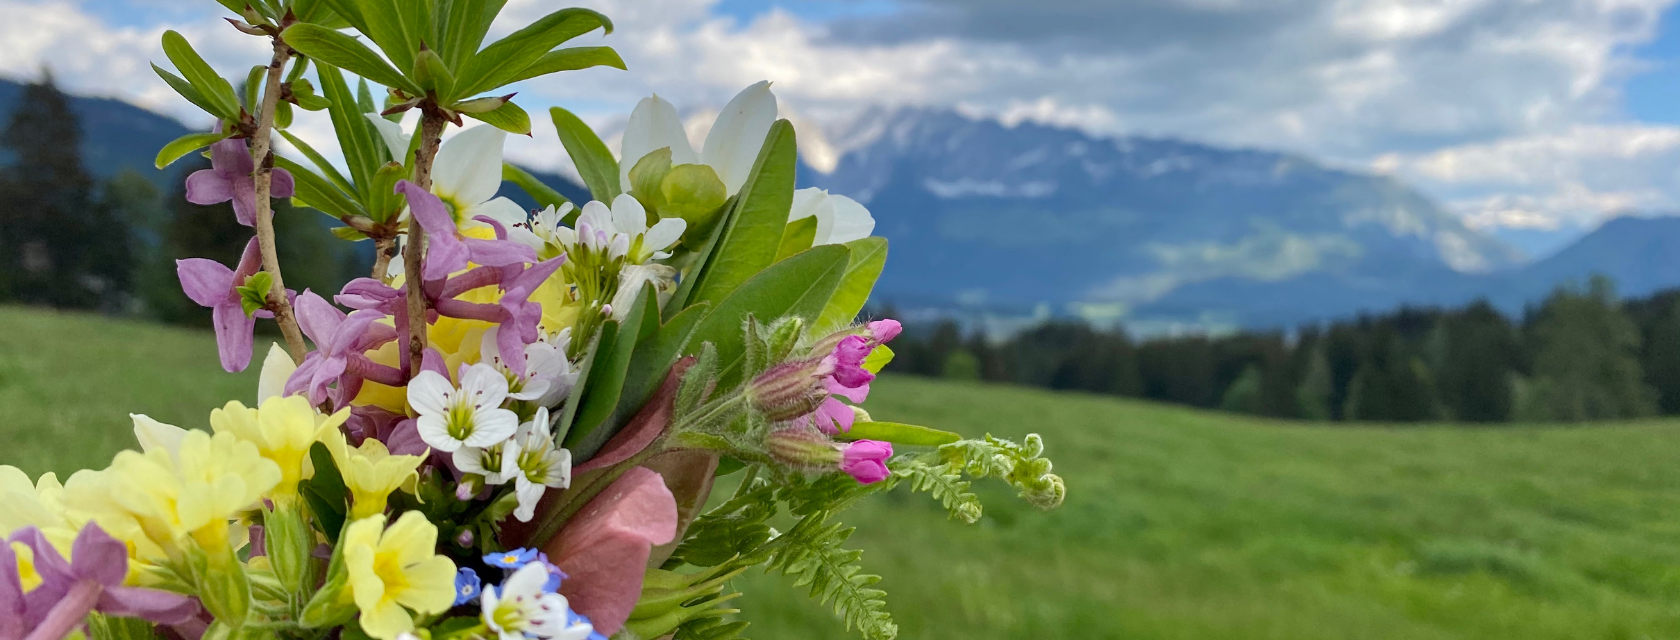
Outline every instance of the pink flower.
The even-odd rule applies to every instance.
[[[238,223],[248,227],[255,225],[255,198],[254,163],[244,139],[228,138],[211,145],[212,168],[196,171],[186,180],[186,199],[194,204],[211,205],[231,201]],[[271,196],[279,198],[294,196],[294,178],[286,169],[274,168],[271,174]]]
[[[194,618],[199,610],[198,602],[187,596],[160,590],[124,586],[128,565],[127,547],[91,523],[83,527],[74,541],[70,559],[66,560],[35,527],[27,527],[0,541],[0,638],[26,638],[24,632],[33,629],[28,639],[63,637],[84,623],[88,614],[95,611],[118,617],[137,617],[164,624],[180,624]],[[34,567],[42,583],[24,593],[20,581],[13,544],[27,547],[32,551]]]
[[[426,231],[428,244],[422,279],[426,281],[444,280],[451,273],[464,269],[469,262],[492,267],[502,267],[537,262],[535,251],[528,246],[504,239],[488,240],[464,237],[460,234],[455,221],[439,198],[409,180],[400,180],[394,190],[406,196],[413,218]]]
[[[192,258],[177,261],[178,276],[186,295],[199,305],[212,309],[214,327],[222,366],[229,372],[239,372],[247,367],[251,358],[255,318],[272,318],[272,313],[260,309],[248,317],[243,310],[237,288],[245,283],[246,279],[260,270],[260,250],[255,237],[248,242],[237,268],[231,269],[210,259]]]
[[[863,362],[873,350],[876,345],[862,335],[851,335],[841,340],[830,356],[834,365],[833,380],[843,387],[855,389],[865,386],[875,378],[874,374],[862,368]]]
[[[627,472],[593,500],[543,547],[553,561],[568,577],[560,586],[560,593],[567,598],[573,610],[589,618],[597,632],[609,637],[623,627],[641,594],[643,576],[653,547],[668,543],[675,538],[678,514],[675,499],[659,474],[642,467],[634,467]]]
[[[309,353],[287,382],[285,391],[288,395],[306,391],[311,404],[319,404],[329,398],[329,386],[338,383],[335,404],[348,402],[360,388],[366,378],[397,387],[405,382],[400,370],[373,362],[363,353],[398,338],[392,326],[377,323],[386,314],[375,310],[359,310],[347,316],[318,295],[306,290],[298,299],[296,309],[302,331],[317,345],[317,350]]]
[[[869,440],[859,440],[849,444],[842,453],[842,459],[839,466],[842,471],[852,476],[861,484],[870,484],[881,481],[891,474],[885,463],[894,454],[891,443]]]

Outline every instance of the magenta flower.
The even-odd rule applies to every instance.
[[[885,462],[893,456],[893,449],[891,443],[869,440],[858,440],[849,444],[842,453],[842,459],[839,466],[840,470],[852,476],[861,484],[871,484],[880,481],[891,475]]]
[[[428,245],[422,280],[433,281],[445,279],[449,274],[465,268],[469,262],[492,267],[500,267],[537,262],[535,251],[529,246],[506,240],[489,240],[465,237],[461,235],[452,216],[439,198],[410,181],[402,180],[397,183],[395,191],[406,195],[413,220],[426,230]]]
[[[824,364],[832,366],[833,371],[822,382],[830,395],[807,420],[826,435],[848,431],[856,419],[852,407],[840,401],[837,396],[858,404],[866,400],[875,375],[861,366],[874,349],[898,336],[903,329],[897,320],[886,319],[868,323],[862,332],[843,337],[836,343],[833,351],[824,357]]]
[[[231,201],[238,222],[246,227],[254,226],[256,209],[255,198],[254,164],[245,139],[228,138],[211,145],[212,168],[196,171],[186,180],[186,199],[194,204],[211,205]],[[271,174],[271,196],[279,198],[290,197],[294,194],[294,178],[286,169],[274,168]]]
[[[83,624],[89,613],[98,612],[114,616],[141,618],[163,624],[179,624],[191,620],[199,611],[198,602],[189,597],[164,591],[122,586],[128,567],[127,547],[113,538],[91,522],[81,530],[73,544],[71,560],[67,561],[35,527],[27,527],[16,532],[0,546],[0,640],[58,639]],[[14,544],[21,544],[31,549],[35,568],[42,580],[41,584],[26,593],[22,588]]]
[[[239,372],[247,367],[251,358],[255,318],[272,318],[272,312],[259,310],[249,317],[243,310],[237,288],[245,283],[246,279],[260,270],[260,251],[255,237],[248,242],[237,268],[231,269],[210,259],[192,258],[177,261],[178,276],[186,295],[199,305],[212,309],[214,326],[222,366],[229,372]]]
[[[843,387],[850,389],[863,387],[874,379],[875,375],[862,367],[864,361],[876,345],[863,335],[852,335],[842,339],[830,356],[834,367],[831,379]]]

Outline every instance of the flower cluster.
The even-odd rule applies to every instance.
[[[178,271],[187,296],[211,310],[222,364],[230,372],[249,366],[257,320],[275,321],[286,340],[265,355],[254,405],[230,401],[193,429],[132,415],[138,449],[117,453],[106,468],[32,480],[14,467],[0,472],[0,640],[62,638],[93,617],[142,619],[173,638],[253,636],[478,639],[732,638],[746,623],[732,620],[730,580],[752,565],[793,574],[870,638],[890,638],[896,630],[830,517],[858,499],[906,481],[977,518],[961,477],[1002,477],[1036,505],[1053,506],[1064,492],[1035,438],[1027,447],[876,420],[861,408],[902,327],[894,320],[857,321],[886,254],[867,208],[842,196],[793,187],[798,149],[767,82],[750,86],[727,105],[696,153],[669,102],[650,96],[632,111],[617,160],[589,128],[563,108],[551,113],[593,199],[577,206],[500,157],[506,133],[529,133],[529,115],[495,88],[566,69],[624,65],[608,47],[556,48],[568,38],[612,24],[593,10],[563,9],[497,43],[481,46],[497,11],[457,11],[445,0],[404,3],[309,3],[281,0],[248,6],[231,25],[274,46],[266,79],[253,75],[241,100],[179,33],[165,33],[164,50],[181,75],[156,67],[170,86],[218,120],[214,133],[191,135],[164,148],[159,165],[209,145],[213,168],[188,177],[187,198],[200,203],[232,202],[236,218],[255,232],[237,266],[183,258]],[[335,236],[374,244],[374,270],[330,295],[286,289],[274,240],[270,198],[287,196],[343,221]],[[345,162],[334,166],[288,129],[293,109],[328,110]],[[705,512],[715,476],[742,472],[737,498]],[[496,195],[504,179],[517,183],[544,207],[530,212]],[[371,90],[350,91],[344,71],[385,86],[385,109],[372,114]],[[784,507],[800,522],[780,536],[761,523]],[[284,135],[314,168],[274,153],[273,135]],[[429,46],[406,38],[411,32],[452,34]],[[442,139],[468,117],[485,123]],[[412,134],[399,123],[407,111],[420,115]],[[108,625],[92,625],[94,636],[114,637]]]

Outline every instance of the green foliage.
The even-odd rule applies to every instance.
[[[595,200],[610,204],[622,191],[619,181],[619,167],[611,152],[593,131],[575,115],[561,107],[552,107],[550,114],[562,142]]]
[[[603,332],[603,338],[594,361],[588,387],[584,388],[576,416],[564,440],[565,446],[581,459],[592,457],[623,424],[608,424],[619,404],[620,396],[635,353],[640,346],[652,341],[659,330],[656,295],[651,284],[646,285],[613,333]]]
[[[1560,288],[1543,304],[1529,329],[1530,339],[1537,345],[1532,376],[1516,410],[1522,419],[1534,421],[1574,421],[1643,416],[1655,412],[1654,393],[1645,386],[1637,356],[1640,348],[1640,333],[1618,307],[1611,284],[1604,278],[1594,278],[1585,291]]]
[[[854,423],[851,429],[837,436],[850,440],[870,439],[915,446],[938,446],[954,443],[960,440],[961,436],[955,433],[914,425],[874,421],[860,421]]]
[[[940,372],[940,377],[953,380],[981,380],[981,363],[976,355],[965,349],[958,349],[949,353]]]
[[[334,459],[323,443],[317,442],[310,447],[309,455],[314,471],[313,477],[299,482],[299,492],[309,506],[317,528],[331,542],[336,542],[347,518],[349,493]]]
[[[247,317],[258,311],[268,306],[268,297],[273,285],[272,275],[265,271],[260,271],[248,277],[244,283],[238,285],[235,289],[240,298],[241,307]]]
[[[862,572],[859,561],[863,552],[840,547],[855,530],[838,523],[829,524],[826,512],[804,517],[793,528],[776,539],[767,570],[778,571],[792,579],[795,587],[808,587],[810,597],[821,604],[831,604],[836,614],[844,620],[848,630],[855,628],[867,640],[890,640],[897,637],[898,628],[886,610],[885,592],[873,587],[881,577]]]
[[[692,302],[708,301],[718,305],[737,289],[774,262],[792,202],[797,164],[797,145],[792,125],[787,120],[778,120],[769,132],[751,173],[735,197],[734,204],[723,219],[719,243],[706,262],[690,275],[698,281],[692,294]],[[832,290],[822,299],[825,304]],[[814,320],[820,308],[809,319]]]
[[[849,258],[849,250],[839,244],[814,248],[769,267],[746,282],[720,303],[715,305],[690,338],[689,352],[697,351],[700,343],[711,343],[717,347],[721,363],[718,390],[732,389],[742,378],[741,363],[745,348],[741,327],[742,318],[774,318],[797,317],[808,322],[814,319],[832,295],[843,273],[844,266]]]
[[[1262,373],[1257,365],[1250,364],[1237,379],[1231,385],[1227,387],[1220,401],[1220,409],[1233,412],[1258,413]]]
[[[188,100],[213,115],[225,120],[238,120],[240,115],[240,105],[231,84],[211,68],[182,35],[170,29],[162,35],[162,48],[169,59],[181,73],[191,91],[186,91],[159,68],[158,73]]]
[[[846,271],[837,290],[816,321],[816,329],[844,326],[852,321],[862,310],[884,268],[887,255],[888,243],[885,238],[873,236],[845,243],[852,252]]]
[[[227,137],[226,134],[216,133],[195,133],[182,136],[168,143],[160,149],[155,160],[155,167],[161,170],[187,154],[204,148]]]

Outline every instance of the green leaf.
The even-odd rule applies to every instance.
[[[443,12],[443,18],[438,25],[441,31],[438,49],[451,70],[458,72],[463,62],[479,50],[490,26],[505,4],[506,0],[450,0]]]
[[[622,192],[619,175],[619,167],[611,152],[593,131],[575,115],[561,107],[552,107],[550,113],[560,138],[594,199],[609,204]]]
[[[618,404],[610,424],[625,425],[642,407],[655,392],[688,344],[690,338],[709,308],[709,304],[701,304],[685,309],[658,328],[651,341],[646,342],[638,347],[628,367]]]
[[[293,197],[294,201],[318,210],[330,216],[341,219],[348,216],[359,215],[367,216],[367,212],[362,206],[337,189],[328,180],[286,157],[275,155],[275,166],[285,169],[293,175],[295,188]]]
[[[316,518],[319,528],[331,542],[336,542],[348,512],[348,490],[334,459],[324,443],[316,442],[310,447],[309,454],[314,470],[312,478],[300,482],[300,493],[304,496]]]
[[[155,64],[151,64],[154,72],[168,84],[180,95],[185,99],[207,113],[216,114],[217,110],[198,90],[185,80]]]
[[[720,303],[715,305],[690,338],[685,353],[696,353],[700,344],[710,342],[716,347],[720,361],[719,392],[732,388],[742,376],[739,368],[745,350],[742,323],[750,315],[765,323],[791,316],[811,322],[824,307],[841,280],[850,251],[842,245],[826,245],[813,248],[774,265],[745,282]]]
[[[364,206],[369,204],[369,200],[365,195],[371,184],[373,175],[384,162],[383,144],[372,130],[372,123],[367,121],[354,94],[338,68],[317,62],[318,74],[325,97],[332,103],[328,110],[337,138],[355,185],[363,191],[347,190],[357,195]]]
[[[280,135],[306,156],[325,177],[341,190],[348,193],[355,193],[355,186],[338,171],[336,167],[323,156],[302,140],[285,131],[279,131]]]
[[[182,136],[168,143],[158,152],[154,163],[157,169],[162,169],[188,154],[220,141],[230,135],[222,133],[196,133]]]
[[[267,299],[272,288],[273,278],[267,271],[260,271],[247,277],[246,281],[235,289],[239,296],[242,308],[247,317],[267,306]]]
[[[383,224],[397,218],[407,205],[405,196],[395,193],[395,185],[401,180],[410,178],[411,174],[406,165],[393,161],[383,164],[374,175],[371,189],[368,195],[369,205],[369,217],[376,223]]]
[[[577,47],[554,50],[544,55],[505,84],[510,84],[524,80],[563,71],[579,70],[599,66],[605,66],[625,70],[626,66],[620,56],[611,47],[603,46]]]
[[[668,319],[689,306],[699,306],[687,304],[697,283],[716,250],[726,224],[718,224],[702,239],[698,236],[692,236],[685,231],[683,246],[690,247],[694,252],[690,265],[682,275],[677,289],[665,305],[664,316]],[[725,212],[724,222],[728,221],[730,213]]]
[[[563,406],[560,419],[555,425],[554,436],[556,443],[562,443],[568,438],[584,394],[582,390],[589,384],[596,361],[600,358],[605,345],[610,351],[610,346],[616,335],[618,325],[617,321],[607,320],[598,330],[579,361],[583,363],[573,389]]]
[[[887,239],[873,236],[849,242],[844,245],[852,250],[850,263],[838,289],[813,326],[819,330],[836,329],[850,324],[857,316],[867,302],[874,285],[883,271],[888,251]]]
[[[367,235],[348,226],[332,227],[329,230],[334,236],[344,240],[355,242],[369,239]]]
[[[476,95],[510,83],[552,49],[565,41],[598,28],[611,34],[613,24],[603,14],[587,9],[569,8],[554,12],[492,44],[473,55],[461,65],[455,95],[463,97]]]
[[[347,70],[371,81],[390,87],[397,88],[412,95],[420,95],[424,93],[413,81],[400,73],[377,54],[355,38],[340,32],[313,24],[299,23],[288,28],[281,34],[288,45],[314,60]]]
[[[659,186],[671,169],[671,152],[669,146],[649,153],[638,159],[629,172],[629,193],[638,199],[648,211],[658,215],[665,205],[665,198]]]
[[[455,81],[454,77],[441,57],[434,51],[427,49],[418,53],[415,57],[413,77],[420,87],[441,96],[446,96],[451,94]]]
[[[521,168],[511,163],[504,162],[502,177],[504,181],[512,182],[521,188],[536,201],[540,207],[559,207],[569,202],[567,198],[554,189]]]
[[[584,398],[564,444],[579,460],[586,460],[593,456],[622,425],[607,424],[619,402],[628,370],[638,346],[652,340],[659,330],[656,292],[651,284],[644,284],[643,290],[619,324],[619,329],[611,344],[603,343],[594,365],[589,388],[584,390]]]
[[[728,200],[727,189],[712,167],[702,164],[686,164],[673,167],[664,175],[659,184],[660,199],[663,203],[660,209],[660,218],[674,217],[683,219],[688,224],[685,238],[692,234],[697,238],[707,236],[719,219]]]
[[[204,100],[210,113],[225,119],[239,119],[238,100],[230,83],[211,68],[182,35],[170,29],[163,34],[162,45],[166,55],[185,78]]]
[[[779,261],[810,248],[813,244],[818,224],[817,216],[809,216],[788,223],[783,233],[776,260]]]
[[[891,348],[884,344],[880,344],[875,347],[866,357],[860,367],[873,374],[879,374],[882,369],[894,359],[895,353]]]
[[[723,233],[712,259],[700,274],[692,300],[717,302],[728,296],[747,280],[774,263],[792,203],[797,161],[797,148],[793,126],[786,120],[778,120],[771,128],[751,173],[736,197],[733,210],[725,219]]]
[[[247,76],[244,88],[245,94],[244,106],[249,113],[256,114],[261,102],[260,94],[265,82],[266,66],[257,65],[252,67]]]
[[[399,69],[411,69],[415,67],[415,56],[420,46],[422,34],[406,17],[407,5],[425,5],[430,3],[424,0],[355,0],[364,24],[361,30],[372,40]],[[289,42],[291,36],[285,36]]]
[[[917,446],[938,446],[959,441],[961,436],[955,433],[914,425],[885,422],[855,422],[849,431],[838,433],[835,437],[846,440],[877,440],[899,444]]]
[[[532,129],[529,115],[526,111],[513,102],[506,102],[492,111],[481,113],[464,112],[468,117],[482,121],[506,132],[521,135],[529,135]]]

